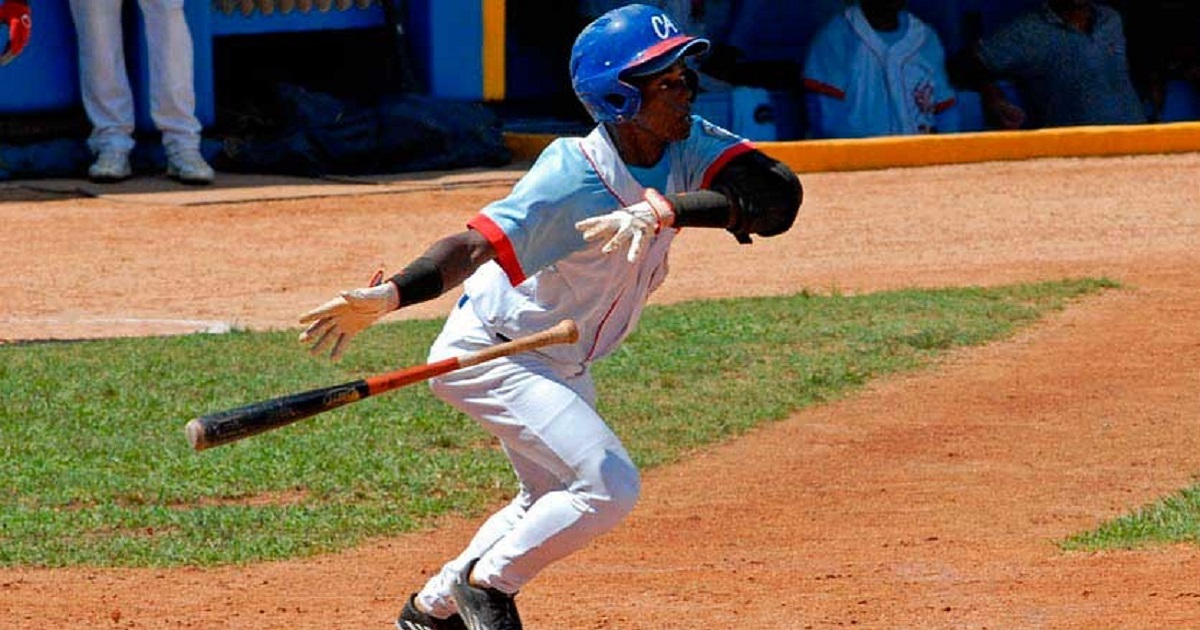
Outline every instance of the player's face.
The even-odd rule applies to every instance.
[[[640,90],[642,102],[635,119],[643,126],[657,135],[670,141],[682,140],[688,137],[691,125],[690,115],[694,92],[688,78],[689,70],[682,60],[659,73],[639,79],[637,84]]]

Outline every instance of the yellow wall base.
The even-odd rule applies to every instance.
[[[1071,127],[1039,130],[997,131],[926,136],[901,136],[846,140],[808,140],[756,143],[764,152],[782,161],[798,172],[848,171],[1051,157],[1075,157],[1192,152],[1200,151],[1200,122],[1146,125]],[[556,135],[508,133],[504,138],[516,161],[531,161]]]

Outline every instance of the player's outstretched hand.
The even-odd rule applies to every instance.
[[[575,224],[576,229],[582,233],[585,240],[590,241],[608,239],[602,248],[603,253],[607,253],[627,247],[627,260],[632,263],[639,259],[648,236],[657,233],[664,227],[672,225],[675,214],[670,202],[654,189],[647,189],[643,201],[614,211],[607,214],[582,220]]]
[[[381,317],[399,306],[399,294],[394,282],[384,282],[379,285],[342,292],[338,297],[302,315],[299,320],[301,324],[310,324],[299,336],[299,342],[306,343],[315,339],[310,349],[311,353],[318,354],[331,343],[330,358],[336,361],[340,358],[352,338]]]

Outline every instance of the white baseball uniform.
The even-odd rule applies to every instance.
[[[947,76],[945,54],[937,32],[908,11],[899,11],[900,28],[891,33],[876,31],[867,20],[860,5],[852,5],[828,21],[815,35],[809,47],[804,70],[805,95],[811,138],[853,138],[957,131],[956,93]]]
[[[106,149],[131,150],[134,145],[135,112],[133,96],[126,70],[122,21],[123,0],[69,0],[78,38],[82,102],[93,127],[88,146],[96,152]],[[162,134],[162,144],[169,154],[180,149],[199,149],[202,126],[196,116],[193,58],[193,42],[184,15],[184,0],[138,0],[146,31],[149,67],[150,114],[155,125]]]
[[[731,159],[754,148],[749,142],[694,116],[689,139],[669,145],[659,168],[631,169],[622,162],[602,125],[585,138],[560,138],[551,143],[508,196],[485,207],[468,224],[488,238],[498,254],[463,283],[464,293],[431,349],[429,360],[438,360],[545,329],[567,317],[577,321],[581,340],[482,364],[431,380],[434,393],[470,416],[501,441],[522,486],[516,498],[486,521],[465,550],[428,581],[417,597],[421,605],[438,618],[457,612],[448,587],[473,559],[480,558],[472,574],[480,583],[511,594],[517,591],[547,565],[575,551],[614,526],[632,510],[640,490],[640,474],[622,444],[595,410],[595,392],[588,364],[611,353],[636,326],[647,299],[666,277],[668,248],[679,230],[668,227],[652,237],[639,261],[630,264],[625,256],[601,253],[602,242],[587,243],[575,227],[576,222],[642,201],[646,186],[671,194],[706,189],[712,175]]]

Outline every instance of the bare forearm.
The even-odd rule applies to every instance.
[[[433,299],[458,286],[480,266],[495,257],[495,250],[483,235],[473,229],[442,238],[436,242],[401,272],[389,280],[398,287],[401,307]]]

